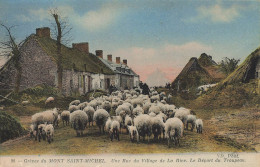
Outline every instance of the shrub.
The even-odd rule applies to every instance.
[[[12,139],[21,135],[22,135],[25,130],[24,129],[18,121],[13,117],[5,112],[1,111],[0,112],[0,141],[1,143],[10,139]]]

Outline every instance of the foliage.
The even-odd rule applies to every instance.
[[[54,95],[53,96],[57,94],[57,92],[58,92],[56,88],[43,84],[42,85],[38,85],[32,88],[29,88],[24,90],[19,93],[20,95],[21,93],[21,95],[25,93],[26,94],[32,95],[43,96],[50,96]]]
[[[5,112],[1,111],[0,112],[0,141],[1,143],[10,139],[14,139],[12,138],[18,137],[23,134],[24,130],[21,125],[16,119]]]
[[[219,64],[221,70],[227,75],[231,74],[238,66],[238,64],[240,60],[241,59],[237,59],[233,58],[231,59],[227,57],[225,57]]]

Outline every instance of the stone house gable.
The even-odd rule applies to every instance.
[[[20,89],[21,90],[41,84],[46,84],[50,86],[55,86],[55,77],[57,69],[57,67],[55,63],[46,53],[41,47],[35,38],[34,38],[32,34],[26,41],[21,48],[21,57],[20,61],[22,70],[22,73]],[[1,70],[0,75],[0,82],[3,89],[12,89],[14,86],[15,79],[16,73],[12,58],[10,58],[10,59],[4,66]]]

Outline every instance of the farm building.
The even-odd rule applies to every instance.
[[[63,68],[63,75],[62,79],[63,87],[63,95],[70,95],[74,93],[84,94],[93,89],[102,89],[106,90],[116,77],[116,73],[114,71],[101,61],[99,57],[89,52],[89,46],[87,42],[83,43],[73,43],[71,48],[62,45],[61,51],[63,56],[62,64]],[[28,37],[21,48],[21,58],[20,60],[22,71],[20,90],[36,86],[36,85],[45,84],[54,87],[58,85],[57,76],[57,66],[56,41],[50,37],[50,29],[47,27],[36,29],[36,34],[33,34]],[[0,84],[2,89],[13,89],[15,80],[16,72],[13,59],[11,57],[0,70]]]
[[[257,48],[256,50],[249,55],[241,65],[223,81],[223,84],[227,85],[228,84],[238,83],[242,82],[243,83],[247,83],[251,81],[249,80],[255,79],[259,79],[260,77],[260,48]]]
[[[202,53],[198,60],[196,57],[192,57],[180,73],[173,82],[172,85],[173,88],[179,91],[180,90],[187,90],[191,88],[200,86],[201,85],[205,85],[218,82],[225,78],[225,74],[222,72],[220,70],[217,66],[217,64],[213,59],[212,61],[212,57],[204,53]]]
[[[115,77],[113,81],[109,78],[107,78],[107,81],[111,83],[111,85],[112,85],[119,89],[130,89],[134,87],[138,87],[139,83],[139,75],[138,75],[127,65],[127,61],[125,58],[122,63],[120,60],[120,57],[116,57],[116,62],[113,62],[112,59],[112,55],[110,54],[111,55],[107,55],[107,60],[103,59],[103,55],[98,56],[101,61],[115,73]],[[97,55],[99,55],[98,53]]]

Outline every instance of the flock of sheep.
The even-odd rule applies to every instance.
[[[126,132],[130,134],[130,139],[132,142],[136,139],[138,143],[141,136],[144,141],[146,137],[149,143],[151,136],[157,141],[162,138],[168,140],[168,145],[170,148],[170,142],[174,141],[175,145],[180,145],[180,139],[183,135],[185,125],[187,130],[190,123],[192,132],[195,127],[198,133],[202,133],[203,123],[201,119],[197,119],[195,115],[192,114],[191,110],[183,107],[177,108],[173,105],[167,103],[171,97],[170,93],[167,97],[165,92],[159,93],[152,88],[150,95],[145,95],[141,94],[141,89],[136,88],[136,89],[112,92],[112,94],[108,96],[102,96],[97,98],[91,97],[89,102],[81,102],[77,100],[72,101],[69,105],[68,110],[60,111],[55,108],[54,109],[34,114],[32,117],[32,122],[30,135],[41,141],[41,139],[46,140],[50,143],[53,139],[54,133],[54,128],[58,126],[58,121],[62,120],[64,126],[70,125],[76,132],[77,136],[82,136],[85,129],[89,126],[93,126],[93,121],[99,128],[100,133],[108,133],[111,140],[115,139],[119,141],[119,136],[122,129],[126,129]],[[55,99],[51,97],[46,100],[47,104]]]

